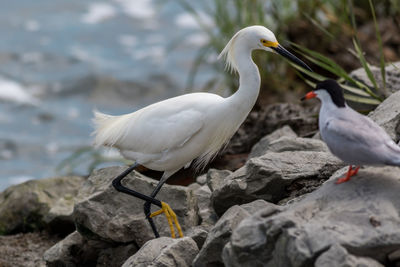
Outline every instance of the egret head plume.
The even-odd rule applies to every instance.
[[[240,30],[235,34],[227,44],[218,57],[218,59],[224,58],[226,62],[226,69],[232,72],[237,71],[237,64],[235,56],[235,51],[239,48],[244,48],[250,51],[257,49],[260,49],[272,52],[269,46],[277,46],[278,43],[274,34],[268,29],[263,26],[256,25],[254,26],[250,26]]]

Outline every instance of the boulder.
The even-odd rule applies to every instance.
[[[328,152],[300,151],[287,151],[279,153],[270,152],[260,157],[250,159],[245,165],[224,179],[222,186],[213,192],[211,201],[215,211],[219,215],[223,214],[227,209],[233,205],[247,203],[257,199],[263,199],[267,201],[275,203],[290,196],[293,190],[297,191],[303,187],[307,182],[318,186],[335,171],[344,165],[341,161]]]
[[[200,218],[201,225],[202,225],[207,228],[209,228],[213,226],[216,222],[218,218],[212,207],[211,202],[211,191],[207,185],[204,185],[194,190],[194,196],[196,197],[198,205],[198,214]]]
[[[71,267],[76,266],[80,263],[89,265],[93,265],[96,261],[98,251],[94,251],[93,249],[88,250],[86,245],[87,241],[77,232],[75,231],[49,249],[44,253],[43,257],[48,267],[65,266]]]
[[[217,189],[222,185],[224,178],[231,174],[232,172],[228,170],[221,170],[213,169],[209,169],[207,173],[206,180],[206,182],[210,190],[213,191]]]
[[[75,231],[46,251],[43,256],[46,262],[46,266],[51,267],[66,266],[70,267],[77,266],[90,266],[119,267],[133,254],[138,250],[136,244],[128,244],[110,247],[110,244],[105,242],[99,241],[88,240],[83,237],[76,231]]]
[[[266,135],[271,133],[277,129],[287,125],[298,135],[302,137],[309,136],[318,130],[316,113],[317,113],[318,106],[309,107],[305,107],[298,104],[290,103],[275,103],[267,106],[261,110],[257,111],[252,111],[230,141],[224,151],[227,154],[233,154],[248,153],[257,142]]]
[[[25,232],[47,228],[52,230],[61,234],[68,234],[74,230],[74,225],[72,215],[73,208],[75,201],[73,200],[85,179],[78,176],[69,176],[65,177],[60,177],[35,180],[31,180],[11,187],[0,193],[0,234],[10,234],[20,232]]]
[[[127,168],[121,167],[111,167],[94,171],[84,184],[78,194],[74,211],[75,222],[78,230],[83,236],[89,239],[97,239],[112,243],[128,243],[135,242],[140,246],[149,240],[155,237],[145,217],[143,210],[144,201],[123,193],[116,191],[111,183],[116,176]],[[192,190],[187,187],[168,185],[166,183],[157,195],[157,199],[167,202],[175,212],[182,227],[183,231],[198,224],[197,203]],[[144,194],[149,195],[155,187],[158,182],[134,171],[122,180],[123,185]],[[154,218],[155,223],[160,235],[166,236],[170,236],[170,230],[167,222],[165,216],[162,214]],[[152,212],[160,208],[152,206]]]
[[[196,226],[191,228],[185,233],[186,235],[187,236],[191,238],[196,242],[198,249],[200,249],[202,248],[207,237],[209,231],[209,227],[205,227],[200,225],[201,226]]]
[[[323,141],[316,139],[307,138],[293,137],[283,136],[269,143],[268,147],[265,148],[264,154],[270,152],[274,152],[297,151],[309,151],[324,152],[328,152],[329,150],[327,146]]]
[[[233,206],[225,212],[223,216],[219,219],[215,226],[211,229],[203,246],[193,262],[193,267],[214,266],[222,266],[222,259],[221,254],[225,245],[229,240],[232,232],[238,225],[241,221],[257,211],[261,209],[267,210],[272,214],[279,211],[280,207],[262,200],[256,200],[256,201],[238,206],[238,205]]]
[[[396,62],[392,64],[394,65],[389,65],[385,67],[386,81],[386,87],[389,94],[396,92],[400,90],[400,72],[399,70],[400,66],[400,62]],[[360,68],[351,72],[350,75],[353,78],[362,82],[371,88],[373,88],[373,85],[366,73],[364,68]],[[381,74],[381,71],[379,67],[371,66],[370,68],[373,75],[379,87],[383,89],[383,82]]]
[[[206,184],[207,180],[207,174],[202,174],[204,175],[199,175],[196,179],[196,183],[200,185],[202,185]]]
[[[258,157],[264,155],[267,151],[269,147],[270,143],[284,136],[291,138],[293,138],[297,137],[297,134],[290,128],[291,127],[286,125],[281,128],[280,128],[265,136],[253,146],[249,155],[249,158]]]
[[[375,110],[371,112],[368,116],[382,127],[384,128],[391,138],[397,142],[400,138],[400,92],[396,92],[384,100]],[[399,76],[400,78],[400,71]]]
[[[317,263],[322,265],[333,255],[340,255],[347,261],[358,263],[366,261],[370,262],[372,266],[378,266],[374,260],[386,266],[395,266],[399,257],[393,256],[400,249],[400,200],[398,196],[400,191],[400,183],[399,168],[393,167],[374,168],[370,167],[362,170],[348,182],[338,185],[334,182],[344,170],[338,171],[318,189],[301,200],[285,207],[280,213],[270,214],[266,211],[261,211],[243,220],[233,232],[230,241],[223,250],[223,260],[226,266],[312,266]],[[365,259],[359,257],[373,258],[373,261]]]
[[[359,257],[349,254],[345,248],[338,244],[334,244],[326,251],[321,254],[317,259],[315,263],[315,267],[383,267],[383,265],[376,261],[370,258],[364,257]]]
[[[148,241],[139,251],[129,258],[121,267],[154,267],[177,266],[191,266],[191,263],[198,252],[197,246],[194,240],[189,237],[174,239],[167,237],[162,237]]]

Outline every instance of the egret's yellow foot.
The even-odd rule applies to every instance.
[[[177,219],[177,217],[175,213],[170,207],[167,203],[161,201],[162,207],[161,209],[150,214],[150,218],[152,218],[163,213],[164,213],[167,219],[170,229],[172,238],[175,238],[175,231],[173,225],[174,222],[178,232],[179,236],[183,238],[183,234],[179,223]]]

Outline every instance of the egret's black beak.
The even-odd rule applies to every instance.
[[[282,46],[278,44],[278,46],[274,47],[269,47],[282,56],[288,59],[298,65],[312,72],[312,69],[306,64],[298,58],[288,51]]]

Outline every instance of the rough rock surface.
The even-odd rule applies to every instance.
[[[209,169],[207,173],[206,180],[207,184],[211,191],[213,191],[217,189],[222,186],[222,185],[224,178],[231,174],[232,172],[228,170],[221,170],[213,169]]]
[[[298,183],[301,187],[301,181],[307,180],[311,180],[319,183],[330,176],[333,172],[344,165],[341,161],[328,152],[302,151],[287,151],[279,153],[270,152],[260,157],[250,159],[244,166],[227,177],[223,181],[223,185],[212,193],[212,202],[214,209],[219,216],[233,205],[247,203],[257,199],[263,199],[275,203],[289,196],[290,192],[286,189],[294,184]],[[314,139],[313,142],[322,142]]]
[[[400,140],[400,91],[391,95],[384,101],[373,111],[369,115],[370,118],[376,122],[382,127],[384,128],[391,138],[397,142]],[[400,76],[400,70],[399,72],[399,78]]]
[[[55,235],[51,235],[43,230],[42,232],[25,233],[21,233],[14,235],[10,235],[0,236],[0,267],[44,267],[47,265],[43,259],[43,253],[61,239]]]
[[[347,183],[338,185],[334,182],[344,170],[338,171],[321,187],[298,202],[285,207],[285,210],[277,214],[270,215],[267,211],[263,211],[243,220],[233,233],[230,241],[223,250],[223,260],[227,266],[311,266],[317,262],[324,262],[330,255],[339,253],[334,246],[339,245],[346,249],[349,255],[360,257],[367,257],[386,265],[394,265],[399,262],[389,262],[389,256],[400,248],[400,200],[399,196],[400,184],[399,168],[394,167],[370,168],[363,169]],[[358,263],[362,259],[356,259]]]
[[[186,232],[186,236],[192,238],[196,243],[198,248],[200,249],[202,248],[207,237],[209,231],[209,227],[200,226],[196,226],[191,228]]]
[[[197,246],[194,240],[189,237],[174,239],[166,237],[162,237],[148,241],[136,254],[135,254],[128,259],[121,267],[150,267],[183,266],[189,266],[198,252]]]
[[[193,191],[197,200],[198,206],[198,214],[200,218],[200,222],[204,227],[208,228],[213,226],[216,222],[218,218],[213,209],[211,203],[211,191],[207,185],[204,185]]]
[[[88,239],[98,239],[109,242],[115,242],[124,243],[135,242],[140,246],[144,244],[147,240],[154,238],[152,231],[145,217],[143,210],[144,201],[135,198],[126,194],[118,192],[114,189],[111,183],[114,177],[121,173],[125,168],[121,167],[112,167],[103,169],[93,172],[79,192],[74,210],[74,216],[78,231]],[[157,196],[158,199],[167,202],[175,212],[184,231],[190,227],[198,224],[197,206],[196,199],[193,195],[193,191],[186,187],[169,185],[165,184]],[[139,192],[149,195],[156,185],[157,181],[146,177],[136,172],[133,172],[121,182],[126,186]],[[170,231],[165,216],[162,214],[154,218],[155,223],[160,234],[166,236],[170,236]],[[152,211],[158,210],[158,207],[153,207]]]
[[[389,93],[393,93],[399,91],[400,91],[400,72],[398,68],[400,68],[400,62],[393,63],[396,67],[389,65],[385,67],[386,75],[386,86]],[[365,72],[364,68],[360,68],[350,72],[350,76],[365,83],[369,87],[373,88],[373,85]],[[381,76],[381,71],[379,67],[371,66],[371,71],[373,75],[376,80],[379,87],[383,89],[383,82]]]
[[[272,142],[284,136],[291,138],[296,138],[297,134],[290,128],[291,127],[286,125],[265,136],[253,146],[250,153],[248,158],[258,157],[264,155],[267,151],[270,144]]]
[[[376,261],[370,258],[364,257],[358,257],[349,254],[345,248],[338,244],[334,244],[326,251],[321,254],[317,259],[315,263],[315,267],[383,267],[383,265]]]
[[[262,200],[256,200],[256,201],[238,206],[237,204],[226,211],[209,233],[203,246],[199,253],[193,262],[193,267],[214,266],[218,266],[222,265],[222,259],[221,255],[223,248],[230,238],[232,232],[238,225],[241,221],[257,211],[261,209],[268,209],[271,214],[273,214],[281,209],[275,205]]]
[[[229,154],[247,153],[261,138],[277,129],[287,125],[301,137],[308,136],[317,131],[317,118],[314,116],[317,112],[317,107],[307,108],[297,104],[289,103],[279,103],[275,104],[271,104],[261,111],[252,111],[232,138],[227,147],[223,152]]]
[[[274,152],[297,151],[309,151],[324,152],[328,152],[329,150],[325,143],[320,140],[316,139],[307,138],[293,137],[283,136],[278,139],[271,142],[269,144],[265,149],[264,154],[270,152]]]
[[[84,181],[84,177],[72,176],[60,177],[28,181],[24,183],[13,186],[0,193],[0,234],[8,234],[20,232],[24,232],[41,229],[48,227],[54,228],[53,230],[60,233],[67,233],[73,231],[74,226],[73,223],[72,214],[74,203],[74,198],[77,194],[79,189]]]
[[[56,244],[45,252],[43,257],[48,267],[67,266],[88,266],[111,267],[119,267],[133,254],[138,250],[137,246],[134,244],[117,245],[111,246],[107,242],[88,240],[75,231],[61,241]]]

